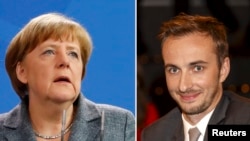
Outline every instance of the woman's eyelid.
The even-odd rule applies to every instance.
[[[73,55],[78,58],[79,56],[79,54],[77,50],[70,50],[68,54],[70,55],[74,54]]]
[[[45,45],[47,44],[43,45],[42,44],[41,50],[43,53],[46,52],[51,51],[55,52],[55,48],[53,46],[49,45]]]
[[[43,54],[55,54],[55,51],[51,48],[46,48],[43,52]]]

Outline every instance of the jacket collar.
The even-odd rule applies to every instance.
[[[8,140],[20,140],[33,141],[35,140],[35,136],[33,132],[32,127],[29,121],[30,121],[28,114],[27,106],[26,102],[22,101],[21,104],[18,105],[12,110],[8,113],[3,124],[3,125],[6,129],[7,127],[9,132],[5,134],[5,138]]]
[[[210,119],[209,123],[207,124],[214,125],[219,124],[223,124],[224,122],[225,117],[226,119],[226,114],[230,101],[228,97],[228,93],[224,92],[222,95],[222,97],[219,102],[215,109],[214,113],[213,114]],[[177,118],[176,120],[179,120],[176,130],[174,137],[173,135],[173,140],[177,141],[181,141],[185,139],[184,138],[183,123],[181,119]],[[204,141],[207,141],[208,136],[207,129],[205,134]],[[180,116],[175,116],[177,117],[181,117],[181,112],[178,110],[176,114]]]
[[[84,98],[84,97],[81,93],[74,104],[77,108],[75,117],[73,122],[73,126],[71,128],[70,141],[73,141],[81,139],[82,141],[89,140],[95,140],[95,139],[100,133],[101,119],[101,115],[94,103]],[[5,138],[8,140],[21,140],[32,141],[37,140],[34,138],[36,138],[31,125],[27,108],[27,101],[22,101],[21,104],[17,105],[13,110],[8,113],[7,113],[3,126],[8,129],[6,135],[5,133]]]
[[[216,107],[214,112],[208,124],[212,124],[212,125],[216,124],[220,124],[224,123],[224,118],[225,120],[227,110],[230,103],[230,100],[228,98],[227,93],[224,92],[222,95],[221,99],[220,100],[220,101]]]
[[[219,103],[218,104],[215,109],[213,114],[212,115],[208,124],[211,125],[217,125],[224,124],[224,121],[226,117],[226,113],[229,105],[230,104],[230,100],[228,99],[227,94],[225,91],[222,95],[222,96]],[[204,141],[207,141],[208,137],[208,128],[207,128],[204,139]]]
[[[101,115],[94,103],[84,98],[81,94],[75,104],[79,106],[76,107],[78,107],[73,124],[71,131],[70,140],[71,141],[79,140],[80,139],[83,141],[87,140],[91,141],[92,140],[96,140],[97,136],[100,134],[101,128]]]

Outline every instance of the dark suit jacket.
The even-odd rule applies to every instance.
[[[71,129],[70,137],[69,141],[100,141],[101,123],[101,111],[105,110],[104,134],[103,141],[135,141],[135,120],[133,115],[130,111],[109,105],[100,104],[96,104],[86,99],[81,94],[77,100],[74,104],[76,104],[78,108]],[[0,115],[0,141],[35,141],[36,139],[35,135],[31,126],[31,125],[27,109],[27,105],[25,101],[20,104],[11,111],[5,114]]]
[[[250,99],[244,98],[235,94],[231,92],[224,92],[222,97],[219,103],[215,109],[210,119],[208,124],[213,125],[235,124],[246,124],[250,125]],[[158,140],[165,141],[184,141],[184,133],[183,124],[181,116],[181,111],[177,108],[175,108],[166,115],[154,123],[144,129],[142,135],[142,141],[160,141]],[[207,141],[207,129],[205,134],[204,141]]]

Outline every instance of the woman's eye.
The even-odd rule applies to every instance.
[[[72,51],[72,52],[69,53],[69,55],[75,58],[78,58],[78,54],[77,53]]]
[[[53,50],[47,50],[42,53],[45,54],[50,55],[55,54]]]

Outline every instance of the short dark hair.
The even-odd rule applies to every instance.
[[[184,13],[180,13],[180,14],[168,21],[163,23],[161,27],[161,31],[159,35],[160,40],[161,39],[162,43],[170,36],[174,36],[178,37],[193,33],[204,33],[204,35],[209,36],[213,39],[216,48],[216,52],[218,59],[218,64],[220,68],[224,59],[224,58],[229,56],[227,36],[227,33],[226,28],[222,22],[219,22],[216,18],[209,16],[192,15],[188,15]]]

